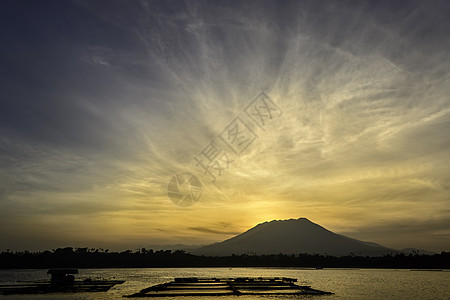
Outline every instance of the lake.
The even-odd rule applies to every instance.
[[[98,278],[127,280],[123,285],[117,285],[107,292],[100,293],[57,294],[35,295],[22,295],[0,296],[1,299],[117,299],[123,299],[122,295],[132,294],[152,285],[169,281],[176,277],[286,277],[297,278],[300,285],[310,285],[312,288],[335,293],[334,295],[322,296],[223,296],[219,299],[231,298],[240,300],[261,299],[315,299],[319,300],[356,299],[450,299],[450,270],[436,271],[414,271],[403,269],[327,269],[322,270],[291,268],[149,268],[133,269],[126,268],[122,269],[79,269],[80,274],[76,278]],[[50,279],[45,270],[29,270],[0,270],[0,283],[9,283],[18,281],[39,280]],[[185,299],[198,299],[198,297],[179,297]],[[219,298],[217,297],[200,297],[204,299]]]

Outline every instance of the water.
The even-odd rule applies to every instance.
[[[117,285],[107,292],[101,293],[60,294],[34,295],[22,295],[0,296],[0,299],[123,299],[122,295],[132,294],[152,285],[169,281],[175,277],[218,277],[222,276],[231,277],[258,276],[287,277],[297,278],[300,285],[308,285],[316,289],[332,292],[336,295],[326,296],[226,296],[227,299],[235,300],[274,299],[311,299],[317,300],[358,299],[450,299],[450,269],[439,272],[425,271],[375,269],[328,269],[320,270],[276,268],[143,268],[141,269],[79,269],[80,273],[76,278],[91,278],[118,279],[127,280],[123,285]],[[40,280],[49,278],[45,270],[0,270],[0,283],[28,280]],[[178,297],[183,300],[189,299],[193,300],[199,297]],[[205,300],[219,297],[201,297]],[[222,295],[221,299],[226,299]]]

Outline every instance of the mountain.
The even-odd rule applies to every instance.
[[[234,254],[238,255],[243,254],[298,254],[302,253],[317,254],[325,254],[337,256],[341,256],[353,254],[367,256],[379,256],[391,253],[394,254],[400,251],[387,248],[377,244],[368,242],[364,242],[341,235],[332,232],[319,225],[312,222],[305,218],[282,220],[276,220],[259,224],[245,232],[222,242],[209,245],[199,248],[191,250],[191,254],[211,256],[225,256]]]

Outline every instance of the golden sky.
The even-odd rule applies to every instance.
[[[66,1],[44,8],[32,3],[22,6],[11,4],[10,30],[6,34],[6,45],[1,58],[3,85],[0,139],[0,249],[49,249],[66,246],[120,249],[148,248],[179,244],[198,245],[225,240],[264,221],[304,217],[337,233],[399,249],[413,247],[437,251],[450,251],[450,136],[448,4],[409,0],[402,8],[387,2],[362,2],[358,5],[332,1],[308,2],[247,1],[241,3],[188,1],[184,2],[146,1],[108,4],[104,1]],[[197,203],[188,207],[175,206],[168,197],[168,183],[178,173],[193,173],[202,182],[202,193]],[[212,142],[233,161],[213,180],[196,165],[195,158]],[[254,139],[238,156],[224,141],[236,117],[247,125]],[[262,128],[244,110],[256,104],[262,92],[278,107]]]

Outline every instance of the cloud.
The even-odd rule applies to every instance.
[[[189,227],[189,229],[203,233],[211,233],[217,235],[236,235],[241,233],[242,232],[234,231],[229,231],[217,230],[209,228],[203,227]]]
[[[46,237],[54,224],[61,224],[50,240],[67,242],[100,239],[106,243],[116,236],[130,235],[130,243],[202,243],[216,241],[213,234],[228,235],[243,231],[263,221],[306,216],[327,227],[353,232],[371,226],[385,232],[377,223],[383,220],[423,224],[423,236],[434,236],[434,230],[425,226],[437,213],[443,219],[448,217],[448,199],[449,113],[448,4],[441,2],[406,1],[401,5],[388,1],[342,2],[274,1],[229,3],[144,1],[127,4],[112,2],[106,8],[100,0],[52,3],[51,10],[32,4],[25,10],[18,4],[10,4],[9,30],[1,29],[5,37],[4,55],[0,57],[0,86],[2,90],[0,117],[0,207],[3,220],[9,222],[8,244],[15,245],[14,232],[23,236],[38,224],[46,228],[39,233]],[[213,182],[193,160],[213,139],[226,153],[234,154],[218,136],[235,117],[240,117],[254,129],[258,139],[239,157],[233,156],[233,163]],[[193,207],[182,209],[173,205],[167,197],[167,185],[171,177],[180,172],[190,172],[199,177],[204,185],[200,201]],[[265,91],[284,113],[262,131],[243,111],[260,91]],[[89,223],[75,234],[71,229],[80,219]],[[383,243],[382,236],[364,229],[366,233]],[[217,221],[235,225],[224,231]],[[429,247],[444,248],[449,244],[440,243]],[[436,223],[445,232],[445,223]]]

